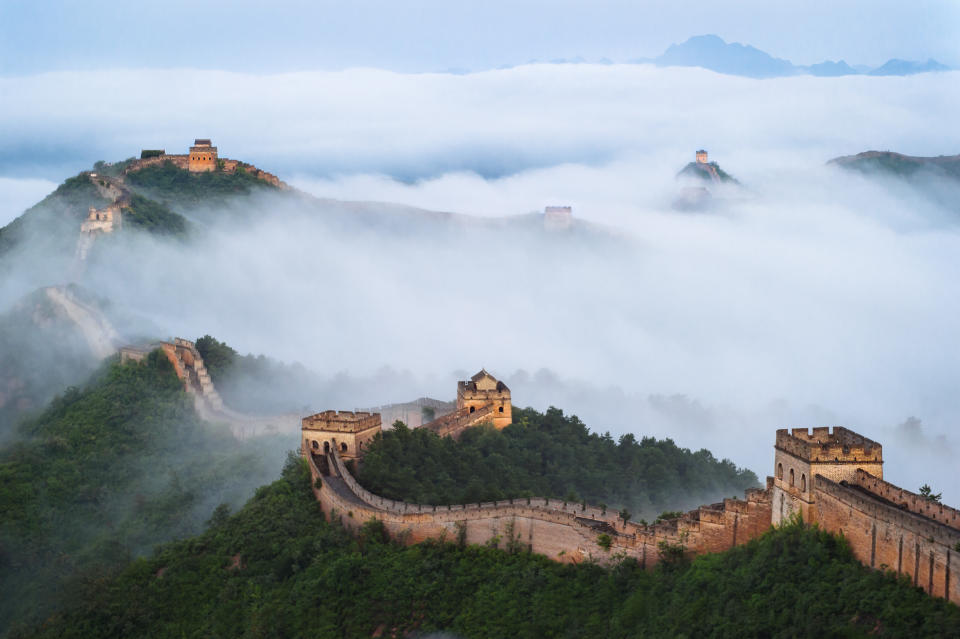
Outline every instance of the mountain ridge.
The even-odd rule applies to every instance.
[[[809,75],[825,77],[834,77],[847,75],[902,76],[928,72],[951,71],[950,67],[930,58],[926,62],[891,59],[879,66],[864,72],[842,60],[836,61],[826,61],[810,65],[796,65],[788,60],[775,57],[750,45],[736,42],[727,42],[715,34],[705,34],[692,37],[682,43],[670,45],[660,56],[635,60],[635,62],[647,62],[663,67],[700,67],[720,73],[761,79],[799,75]]]

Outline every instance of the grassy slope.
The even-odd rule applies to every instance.
[[[109,202],[101,196],[85,174],[81,173],[64,181],[56,190],[4,227],[0,228],[0,257],[10,252],[32,232],[42,230],[45,236],[54,240],[63,239],[67,235],[74,243],[81,222],[87,214],[90,207],[105,207]]]
[[[305,464],[291,459],[281,480],[263,487],[238,515],[221,518],[201,536],[165,546],[152,557],[135,561],[118,577],[93,580],[69,611],[51,619],[31,637],[368,637],[376,631],[448,630],[462,637],[681,637],[860,636],[903,637],[960,636],[960,608],[929,597],[902,580],[860,566],[841,539],[793,524],[733,550],[644,572],[631,560],[606,570],[595,565],[562,565],[528,553],[433,543],[404,548],[382,540],[382,530],[369,524],[359,540],[347,536],[339,524],[326,522],[311,493]]]
[[[68,390],[40,416],[23,424],[19,441],[0,452],[0,628],[29,620],[33,615],[46,612],[73,592],[73,582],[113,569],[163,541],[196,533],[219,502],[240,503],[253,487],[268,479],[279,465],[280,453],[265,454],[264,443],[241,445],[226,432],[200,422],[166,358],[153,356],[148,364],[106,365],[86,388]]]
[[[276,187],[255,177],[242,169],[229,173],[219,171],[198,173],[193,173],[175,166],[169,161],[162,164],[150,166],[127,175],[126,182],[130,188],[146,196],[164,203],[175,209],[182,209],[203,206],[215,206],[224,204],[231,197],[247,195],[259,191],[276,191]]]
[[[546,413],[514,408],[514,424],[501,431],[484,428],[470,429],[457,441],[419,429],[400,428],[386,432],[369,447],[358,479],[371,491],[396,499],[432,504],[467,503],[525,496],[547,496],[627,508],[638,516],[653,517],[664,510],[697,505],[731,496],[742,496],[745,488],[759,486],[756,474],[736,467],[730,460],[717,460],[709,451],[682,449],[669,440],[644,439],[637,441],[631,433],[615,441],[608,435],[591,434],[580,420],[552,407]]]

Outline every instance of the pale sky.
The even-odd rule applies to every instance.
[[[3,0],[0,4],[0,74],[31,74],[44,71],[128,68],[193,68],[272,73],[293,70],[332,69],[366,66],[403,71],[437,71],[454,68],[474,70],[561,58],[610,59],[617,62],[658,55],[669,45],[695,35],[713,33],[729,41],[743,42],[800,65],[841,58],[852,64],[878,65],[890,58],[933,59],[960,67],[960,2],[941,0],[814,0],[774,2],[767,0],[704,1],[550,0],[507,1],[495,0],[352,0],[348,2],[289,0],[258,1],[232,0],[141,2]]]

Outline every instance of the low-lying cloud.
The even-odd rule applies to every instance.
[[[331,223],[335,203],[306,207],[269,198],[245,203],[255,215],[217,226],[201,244],[184,247],[145,239],[135,249],[115,248],[131,268],[90,269],[87,284],[178,335],[213,334],[243,351],[262,352],[321,371],[371,376],[386,365],[422,380],[422,393],[448,399],[454,372],[486,368],[511,380],[517,404],[556,405],[580,414],[594,430],[672,435],[684,446],[706,446],[765,475],[775,428],[842,423],[888,444],[888,478],[911,488],[926,480],[956,503],[960,498],[951,476],[927,465],[942,441],[957,447],[955,386],[960,359],[955,323],[960,307],[960,236],[955,213],[895,182],[876,182],[823,165],[831,156],[876,148],[933,156],[960,151],[960,132],[952,125],[960,96],[957,72],[900,78],[791,78],[757,81],[688,69],[575,65],[537,66],[465,76],[403,75],[371,70],[262,76],[182,71],[54,75],[2,80],[18,99],[0,106],[4,167],[28,139],[44,139],[77,162],[129,156],[141,147],[175,148],[200,134],[213,136],[223,155],[248,159],[322,198],[386,201],[489,218],[540,211],[546,204],[573,204],[575,218],[602,225],[610,234],[577,239],[499,224],[424,224],[398,228]],[[710,213],[682,214],[669,208],[678,191],[673,176],[701,145],[746,187],[728,192]],[[412,399],[404,389],[372,388],[342,400],[344,408]],[[909,457],[896,445],[910,416],[923,420],[923,433]],[[0,289],[4,304],[33,284],[27,277]],[[120,87],[108,105],[93,98]],[[373,206],[389,218],[399,210]]]

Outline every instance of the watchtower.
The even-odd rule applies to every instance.
[[[381,415],[377,413],[328,410],[317,414],[305,417],[301,420],[302,438],[302,450],[314,453],[328,453],[335,449],[344,460],[361,458],[370,442],[381,430]]]
[[[832,429],[825,427],[813,428],[812,434],[807,428],[783,429],[777,430],[776,437],[773,487],[772,522],[775,525],[799,510],[804,521],[810,522],[815,516],[813,508],[815,501],[812,479],[818,474],[837,483],[854,479],[859,468],[882,480],[882,445],[845,428],[837,426]]]
[[[212,146],[210,139],[195,139],[194,145],[190,147],[188,166],[189,172],[204,172],[217,170],[217,147]]]
[[[547,230],[561,230],[570,228],[573,224],[572,207],[568,206],[546,206],[544,213],[544,225]]]
[[[495,428],[501,429],[512,423],[512,414],[510,389],[502,382],[495,378],[485,370],[481,370],[469,380],[458,382],[457,395],[457,410],[469,409],[469,414],[488,405],[493,405],[493,416],[490,420]]]
[[[701,164],[708,164],[708,154],[706,150],[701,149],[696,151],[695,158],[696,156],[696,163]]]

